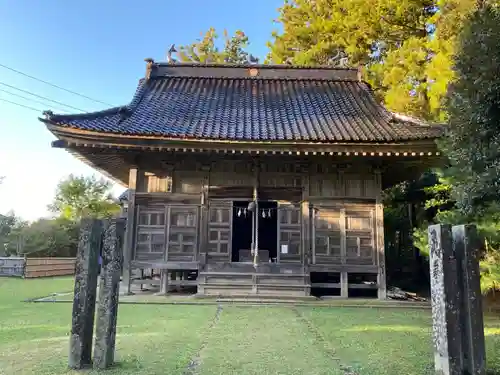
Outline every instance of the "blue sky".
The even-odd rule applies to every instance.
[[[225,27],[230,33],[240,28],[250,37],[250,53],[263,58],[267,51],[265,44],[271,37],[271,31],[277,27],[273,22],[277,15],[277,10],[284,0],[254,0],[250,2],[225,0],[139,1],[96,0],[74,1],[56,1],[0,0],[0,63],[71,90],[113,105],[127,104],[132,97],[138,81],[144,75],[146,56],[162,61],[171,44],[187,44],[198,38],[201,32],[212,26],[222,33]],[[53,197],[55,188],[60,179],[72,173],[89,175],[96,172],[63,151],[51,148],[50,143],[54,138],[37,119],[40,113],[0,101],[0,176],[6,177],[0,188],[0,214],[12,210],[25,219],[32,220],[48,214],[46,207]],[[87,100],[22,76],[0,67],[0,89],[27,97],[28,95],[2,85],[7,84],[88,111],[104,109],[104,105]],[[38,104],[0,91],[0,99],[9,100],[42,110],[50,108],[50,104]],[[114,190],[117,195],[123,188],[117,186]]]

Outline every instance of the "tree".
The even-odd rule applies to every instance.
[[[448,134],[441,146],[450,161],[451,167],[448,172],[453,184],[453,196],[460,210],[466,215],[476,215],[491,204],[500,204],[500,77],[497,72],[500,61],[500,9],[487,4],[483,7],[477,10],[472,14],[460,38],[460,46],[455,57],[454,66],[456,79],[451,86],[447,100],[447,109],[449,117]]]
[[[71,175],[66,179],[61,181],[57,188],[55,197],[52,204],[48,207],[51,211],[57,213],[62,217],[69,220],[78,220],[84,217],[94,217],[99,218],[106,217],[110,217],[119,212],[119,205],[110,193],[112,187],[111,183],[103,179],[97,179],[95,176],[89,177],[82,176],[78,177]]]
[[[72,257],[76,256],[79,234],[79,225],[77,222],[63,218],[58,218],[54,219],[40,219],[30,224],[20,222],[13,228],[8,237],[7,253],[10,255],[16,255],[32,257]]]
[[[0,215],[0,255],[5,252],[9,242],[9,237],[19,220],[13,213],[9,213],[6,215]]]
[[[476,3],[472,0],[376,0],[368,2],[363,0],[344,1],[340,0],[287,0],[280,10],[278,21],[284,30],[273,34],[268,60],[277,63],[290,63],[302,65],[313,65],[318,64],[333,65],[364,66],[364,77],[372,86],[381,100],[393,111],[410,114],[433,121],[443,121],[446,117],[442,104],[448,83],[453,76],[451,66],[451,57],[454,51],[455,37],[459,31],[463,20]]]
[[[202,34],[202,38],[191,44],[179,48],[178,56],[180,61],[206,63],[227,63],[242,64],[250,62],[257,62],[256,58],[249,54],[246,50],[249,44],[248,38],[243,31],[237,30],[231,37],[225,29],[224,32],[224,46],[222,50],[217,47],[216,43],[218,39],[218,35],[214,28],[210,28],[205,34]]]

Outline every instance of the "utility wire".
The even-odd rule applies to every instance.
[[[13,93],[3,89],[0,89],[0,92],[4,92],[10,95],[12,95],[28,101],[29,101],[46,106],[47,106],[47,104],[41,101],[38,101],[34,99],[28,97]],[[68,112],[66,110],[61,108],[56,108],[59,110],[57,111],[62,111],[66,113]]]
[[[1,82],[0,81],[0,85],[2,85],[8,87],[12,89],[17,90],[42,99],[45,100],[70,108],[83,112],[87,112],[88,111],[69,105],[53,100],[37,94],[32,93],[26,90],[21,89],[11,85]]]
[[[0,101],[2,101],[15,105],[22,107],[23,107],[30,110],[35,111],[38,113],[42,113],[43,111],[29,106],[14,102],[10,101],[6,99],[0,98]]]
[[[113,105],[87,96],[68,89],[62,87],[43,80],[30,75],[15,69],[2,64],[0,64],[0,67],[2,67],[11,71],[29,78],[43,83],[53,87],[81,97],[95,102],[98,103],[113,107]]]

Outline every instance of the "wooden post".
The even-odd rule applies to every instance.
[[[344,271],[343,270],[340,274],[340,278],[341,296],[343,298],[348,298],[349,294],[349,291],[348,286],[349,288],[348,281],[348,273]]]
[[[135,241],[136,219],[136,208],[135,195],[137,187],[138,177],[138,168],[130,168],[129,176],[128,207],[126,229],[123,251],[124,256],[123,263],[123,283],[125,287],[125,295],[132,295],[131,288],[131,263],[133,255]]]
[[[346,265],[347,244],[346,241],[346,215],[345,208],[341,208],[340,213],[340,222],[341,242],[341,246],[340,253],[342,267]],[[348,298],[348,276],[347,272],[343,271],[340,274],[340,280],[341,298]]]
[[[160,295],[166,295],[169,291],[168,269],[162,269],[160,275]]]
[[[460,286],[458,280],[457,263],[453,253],[451,225],[430,225],[428,231],[429,235],[431,290],[435,370],[437,375],[462,375],[463,364],[462,359],[462,338],[460,320],[460,308],[458,295],[460,291]]]
[[[381,194],[382,190],[382,171],[379,169],[375,169],[374,172],[377,189],[375,213],[376,232],[376,238],[375,242],[378,268],[379,268],[377,277],[378,293],[378,298],[384,301],[387,297],[385,254],[384,225],[384,219],[383,206]]]
[[[208,241],[209,203],[208,199],[209,199],[210,170],[210,166],[205,165],[201,167],[204,174],[203,178],[202,187],[201,197],[200,220],[200,232],[199,249],[198,251],[199,255],[203,254],[205,255],[200,257],[200,262],[206,262],[207,255],[208,251]]]
[[[94,350],[94,368],[103,369],[110,367],[114,361],[116,331],[119,296],[120,277],[122,261],[122,247],[125,229],[125,219],[112,219],[107,223],[107,227],[104,232],[102,258],[102,267],[99,288],[99,300],[97,317],[95,347]]]
[[[454,252],[457,262],[459,281],[461,289],[459,296],[460,300],[461,313],[460,314],[462,333],[463,366],[467,374],[481,375],[486,372],[486,359],[483,314],[482,299],[480,287],[479,250],[478,236],[475,225],[456,225],[452,229]]]
[[[375,210],[376,234],[376,248],[378,268],[379,268],[377,277],[378,293],[378,298],[384,301],[387,297],[386,276],[385,255],[384,232],[384,221],[383,206],[381,202],[377,201]]]
[[[102,223],[96,219],[82,219],[75,268],[75,281],[69,356],[68,362],[70,369],[81,369],[91,364],[92,344],[98,273],[98,259],[101,245]]]
[[[309,204],[309,225],[308,229],[309,245],[309,261],[307,265],[311,262],[313,263],[311,264],[316,264],[316,260],[315,245],[314,241],[315,241],[314,233],[315,221],[315,209],[312,203],[310,201]]]

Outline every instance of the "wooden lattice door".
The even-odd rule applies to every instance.
[[[301,240],[302,213],[300,207],[298,207],[287,205],[278,205],[278,262],[285,263],[299,263],[302,261]]]
[[[375,240],[375,231],[374,208],[368,207],[364,208],[358,207],[346,207],[345,214],[346,251],[346,262],[352,264],[375,265],[377,262],[374,242]]]
[[[340,208],[332,207],[320,207],[314,214],[313,236],[314,240],[313,245],[313,264],[340,264],[342,256],[342,231],[341,224],[342,211]]]
[[[209,207],[207,252],[210,259],[214,261],[229,261],[231,258],[232,224],[232,212],[233,214],[232,202],[211,202]]]
[[[168,207],[168,228],[167,261],[195,261],[198,242],[198,238],[199,212],[200,208],[196,205],[172,205]]]

